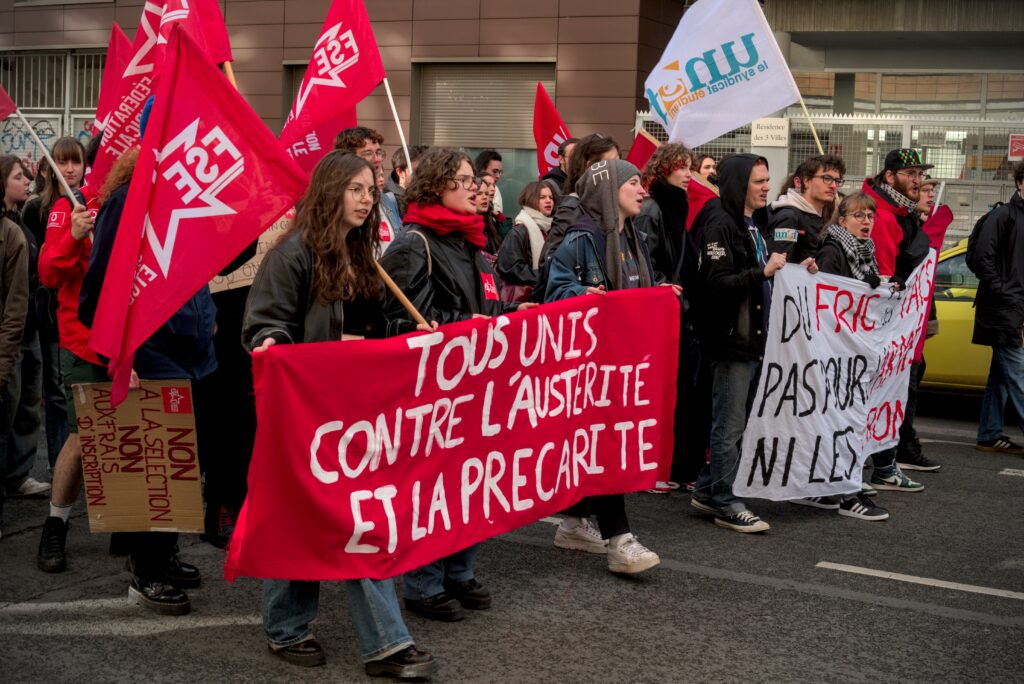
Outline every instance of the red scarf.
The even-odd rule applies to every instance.
[[[482,249],[486,247],[486,237],[484,231],[484,221],[482,216],[474,214],[470,215],[457,213],[440,204],[423,205],[419,204],[411,204],[402,220],[404,224],[414,223],[422,225],[443,236],[457,231],[468,242]]]

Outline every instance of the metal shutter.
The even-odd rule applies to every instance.
[[[532,149],[536,147],[533,135],[533,111],[537,81],[541,82],[554,100],[555,94],[555,65],[551,63],[461,63],[457,64],[418,64],[418,141],[423,145],[510,149]]]

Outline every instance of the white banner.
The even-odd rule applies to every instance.
[[[894,293],[886,283],[875,289],[857,280],[820,273],[812,276],[804,267],[790,264],[775,275],[766,351],[756,394],[742,441],[741,459],[733,489],[737,496],[775,500],[786,500],[859,491],[866,456],[897,445],[907,397],[908,374],[920,334],[924,334],[932,291],[936,254],[933,249],[924,263],[915,270],[904,290]]]
[[[651,107],[651,114],[662,123],[673,141],[678,141],[694,148],[738,127],[787,107],[800,99],[799,91],[757,0],[700,0],[686,11],[659,62],[645,82],[645,91]]]

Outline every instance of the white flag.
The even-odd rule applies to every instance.
[[[645,93],[650,103],[652,115],[665,126],[671,141],[680,141],[690,147],[696,147],[740,126],[784,108],[800,99],[799,91],[757,0],[700,0],[687,10],[660,60],[645,83]]]

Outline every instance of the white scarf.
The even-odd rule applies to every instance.
[[[539,262],[542,249],[551,226],[552,218],[539,211],[527,206],[523,206],[521,212],[516,216],[515,223],[524,225],[527,231],[531,251],[532,267],[536,270],[539,266]]]
[[[821,216],[822,212],[818,210],[809,202],[804,197],[796,188],[790,188],[785,195],[780,196],[778,200],[774,201],[771,205],[772,209],[777,209],[788,206],[791,206],[805,213]]]

